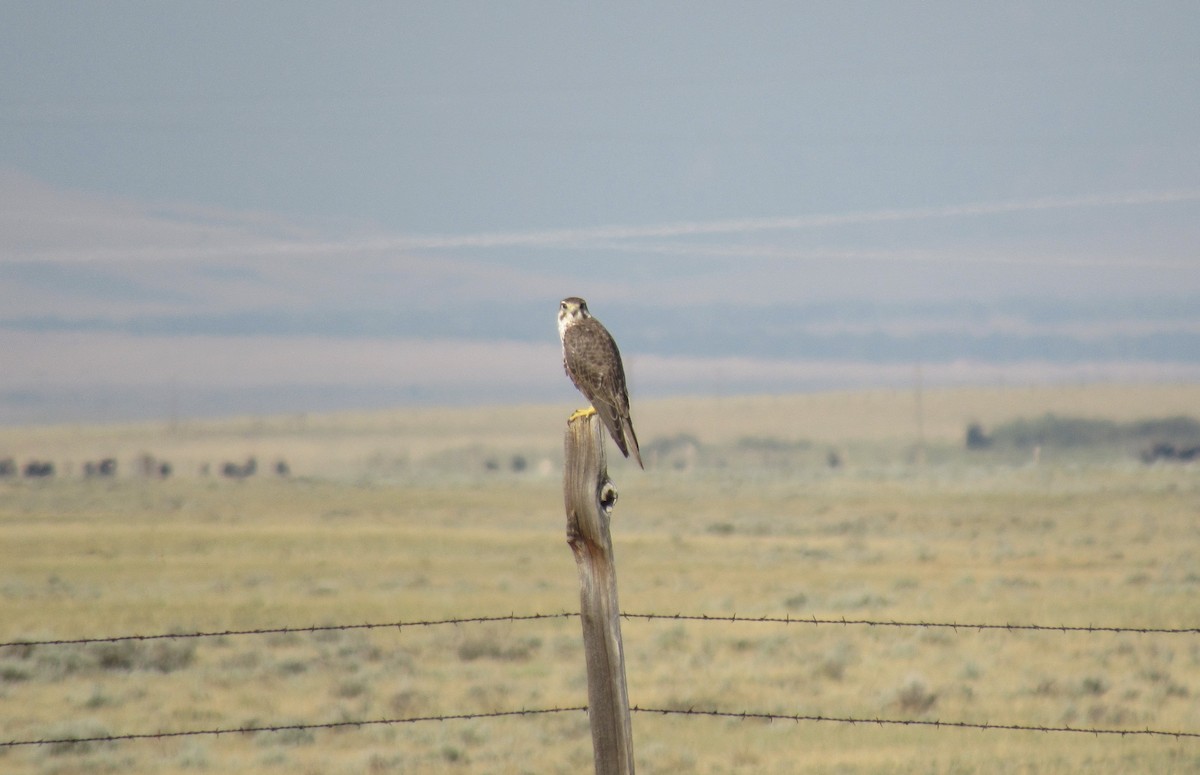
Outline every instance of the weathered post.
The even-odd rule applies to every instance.
[[[568,422],[565,440],[564,495],[567,522],[567,539],[576,560],[581,588],[581,614],[588,681],[588,709],[594,749],[595,772],[599,775],[633,774],[634,768],[632,733],[621,634],[615,565],[609,528],[612,509],[617,499],[616,490],[607,474],[603,430],[599,417],[594,414],[572,417]]]

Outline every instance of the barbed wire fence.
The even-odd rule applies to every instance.
[[[621,612],[621,618],[628,620],[657,620],[828,626],[850,626],[945,629],[957,631],[1020,631],[1192,635],[1200,635],[1200,627],[1172,628],[1095,625],[1044,625],[1036,624],[945,622],[778,616],[763,616]],[[78,645],[121,642],[289,634],[307,634],[329,631],[374,630],[415,628],[482,623],[498,623],[577,618],[578,612],[511,614],[447,618],[427,620],[407,620],[379,623],[362,623],[174,633],[140,634],[45,640],[22,639],[0,643],[0,648]]]
[[[1200,730],[1056,726],[1029,724],[777,713],[743,709],[642,707],[635,705],[629,709],[636,714],[718,719],[821,723],[1010,732],[1030,732],[1120,737],[1144,737],[1200,740]],[[876,628],[916,628],[950,630],[955,632],[986,631],[1140,635],[1147,636],[1200,636],[1200,627],[1167,628],[1108,625],[1058,625],[969,622],[941,622],[778,616],[761,616],[623,612],[620,617],[630,620],[796,626]],[[588,712],[586,705],[341,721],[127,733],[106,735],[0,740],[0,750],[41,746],[129,742],[206,736],[213,737],[296,731],[309,731],[551,715]],[[135,634],[53,639],[22,639],[0,642],[0,650],[46,648],[128,642],[263,636],[285,634],[310,634],[334,631],[395,630],[494,623],[518,623],[579,618],[578,612],[561,612],[454,617],[437,619],[166,633]]]

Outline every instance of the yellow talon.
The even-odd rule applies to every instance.
[[[595,407],[591,406],[586,407],[588,408],[576,410],[568,419],[568,423],[573,422],[578,419],[590,416],[596,413]]]

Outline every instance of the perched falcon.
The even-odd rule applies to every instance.
[[[631,420],[625,376],[619,350],[613,338],[601,323],[590,314],[584,298],[568,297],[560,302],[558,317],[558,330],[562,344],[564,368],[570,379],[592,405],[591,411],[599,415],[607,431],[624,456],[628,458],[631,452],[638,465],[644,468]]]

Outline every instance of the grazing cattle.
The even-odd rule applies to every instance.
[[[255,457],[249,457],[245,463],[239,464],[232,462],[225,462],[222,467],[221,471],[222,475],[229,478],[242,479],[246,478],[255,474],[257,469],[257,463]]]
[[[111,478],[115,476],[117,472],[117,459],[110,457],[97,461],[86,461],[84,465],[84,476],[88,478],[97,477]]]
[[[286,478],[290,476],[291,472],[290,467],[286,460],[280,459],[275,464],[275,472],[278,476]]]
[[[148,478],[167,478],[172,472],[172,467],[170,463],[159,459],[148,453],[144,453],[138,457],[135,465],[136,469],[139,474]]]
[[[0,459],[0,478],[8,478],[17,475],[17,465],[14,459],[10,457]]]
[[[55,470],[54,463],[47,461],[43,461],[31,460],[26,463],[23,470],[23,475],[28,478],[44,478],[54,476]]]
[[[143,453],[138,460],[138,469],[141,474],[149,478],[157,478],[164,479],[170,476],[173,470],[171,464],[167,461],[161,460],[147,453]]]

